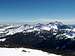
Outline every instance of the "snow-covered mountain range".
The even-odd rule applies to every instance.
[[[75,29],[74,25],[72,26],[73,25],[68,25],[64,24],[61,22],[60,22],[54,21],[56,22],[51,22],[47,24],[43,24],[39,23],[34,25],[24,24],[20,25],[22,24],[18,25],[20,24],[8,24],[4,25],[6,24],[2,25],[1,23],[0,28],[0,39],[1,43],[0,44],[5,43],[2,45],[6,46],[15,44],[26,45],[30,45],[34,47],[44,47],[44,46],[48,48],[53,48],[57,49],[64,48],[62,49],[67,48],[71,48],[67,46],[69,45],[74,46],[75,46],[74,41],[75,43]]]
[[[35,25],[31,25],[25,24],[21,25],[17,24],[18,25],[12,24],[0,25],[0,37],[5,37],[3,36],[11,35],[15,34],[19,32],[27,32],[40,31],[44,30],[49,31],[53,30],[55,32],[59,31],[57,30],[61,30],[64,31],[62,30],[66,31],[65,34],[72,34],[72,36],[74,32],[75,34],[75,28],[71,26],[63,24],[64,23],[60,22],[54,21],[56,22],[51,22],[48,24],[43,24],[39,23]]]

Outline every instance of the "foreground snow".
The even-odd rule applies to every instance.
[[[25,48],[0,48],[0,56],[62,56],[60,55],[53,54],[45,52],[44,52],[40,50],[29,49]],[[24,52],[23,53],[23,51],[24,51]]]

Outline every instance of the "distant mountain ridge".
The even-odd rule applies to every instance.
[[[28,45],[34,47],[39,47],[44,48],[42,47],[47,48],[62,49],[68,49],[66,48],[71,49],[73,49],[71,48],[75,46],[75,29],[73,24],[73,26],[71,25],[66,25],[61,22],[54,21],[56,22],[51,22],[47,24],[43,24],[39,23],[34,25],[25,24],[21,25],[16,24],[18,25],[13,24],[11,25],[12,24],[4,25],[0,25],[0,45],[8,47],[13,46],[11,47],[18,46],[23,46],[24,47]]]
[[[70,30],[74,29],[74,25],[73,27],[69,25],[66,25],[61,22],[60,22],[54,21],[56,22],[51,22],[48,24],[43,24],[39,23],[34,25],[30,25],[26,24],[22,25],[14,25],[16,24],[10,25],[11,24],[7,25],[0,25],[0,35],[4,34],[3,35],[5,34],[5,36],[8,35],[12,35],[19,32],[27,32],[38,31],[43,30],[50,31],[51,29],[55,30],[64,29],[72,29]]]

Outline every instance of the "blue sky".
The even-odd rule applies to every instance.
[[[74,18],[75,20],[75,0],[0,0],[0,22],[35,22],[33,23],[38,22],[43,22],[56,21],[56,20],[59,21],[63,21],[65,23],[74,23],[75,22]]]

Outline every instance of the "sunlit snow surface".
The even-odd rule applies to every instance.
[[[0,48],[0,56],[60,56],[62,55],[58,55],[50,53],[44,52],[40,50],[29,49],[25,48]],[[25,50],[25,52],[22,51]]]

